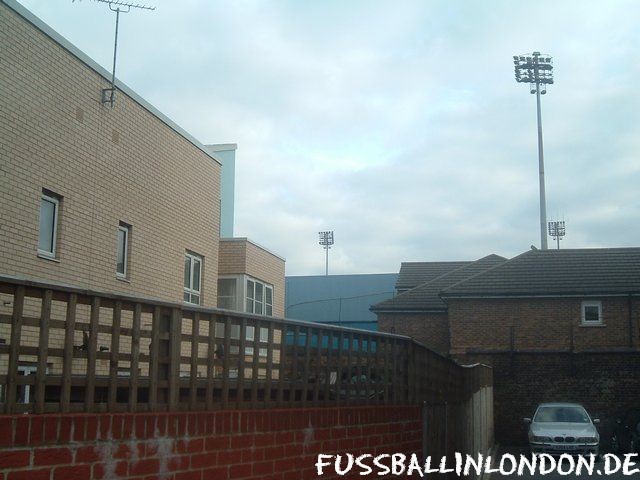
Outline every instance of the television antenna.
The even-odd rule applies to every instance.
[[[135,3],[118,0],[94,0],[94,1],[107,4],[110,10],[116,13],[114,49],[112,75],[110,88],[102,89],[101,96],[101,104],[108,104],[113,108],[115,101],[116,86],[115,85],[115,79],[117,52],[119,17],[121,13],[129,13],[132,9],[136,9],[154,11],[156,7]]]

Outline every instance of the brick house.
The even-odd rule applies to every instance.
[[[443,262],[403,263],[400,272],[396,288],[399,294],[392,298],[372,306],[371,310],[377,314],[379,330],[410,336],[440,353],[448,354],[450,349],[450,337],[447,305],[439,296],[440,292],[448,287],[506,261],[502,256],[490,255],[472,262]],[[410,288],[413,283],[418,285]]]
[[[223,151],[235,150],[235,145],[205,146],[117,79],[115,104],[102,103],[102,90],[110,87],[111,74],[14,0],[1,0],[0,5],[0,227],[0,275],[68,285],[83,289],[213,307],[219,306],[264,315],[284,316],[284,259],[246,239],[220,239],[222,165],[216,155]],[[230,275],[237,279],[237,300],[231,305],[219,296],[220,285],[229,290]],[[21,340],[28,346],[38,345],[37,328],[26,329]],[[0,294],[0,315],[9,314],[12,308],[6,296]],[[10,325],[0,323],[0,343],[8,341]],[[31,371],[30,356],[20,356],[25,376]],[[27,304],[24,312],[37,318],[40,306]],[[62,347],[63,337],[51,334],[52,347]],[[53,306],[52,317],[64,319],[64,313]],[[6,357],[0,355],[0,374],[6,371]],[[59,373],[61,364],[47,366],[52,373]],[[123,317],[123,327],[132,319]],[[104,371],[108,373],[108,362],[103,362]],[[106,338],[99,345],[108,345]]]
[[[593,413],[603,418],[603,431],[607,432],[615,415],[636,403],[640,390],[640,248],[609,248],[605,249],[531,250],[509,260],[493,258],[486,269],[482,265],[489,257],[459,268],[372,307],[378,315],[381,330],[414,335],[427,345],[464,363],[482,362],[493,365],[496,409],[496,436],[503,442],[520,442],[526,440],[520,419],[531,414],[538,402],[556,400],[580,401]]]

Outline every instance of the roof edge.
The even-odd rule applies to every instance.
[[[268,249],[254,241],[246,237],[220,237],[219,242],[245,242],[249,243],[262,250],[280,259],[284,262],[286,262],[285,258]]]

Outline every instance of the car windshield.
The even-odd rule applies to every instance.
[[[547,407],[540,407],[535,416],[534,421],[544,423],[552,422],[575,423],[589,423],[590,420],[584,408],[575,406],[549,406]]]

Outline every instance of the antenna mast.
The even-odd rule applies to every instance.
[[[117,0],[94,0],[100,3],[104,3],[108,4],[110,10],[116,13],[115,34],[113,59],[113,63],[111,83],[111,88],[102,89],[101,101],[103,105],[108,103],[113,109],[115,101],[115,95],[116,91],[115,80],[116,65],[117,53],[118,35],[119,17],[120,13],[129,13],[132,8],[137,9],[153,11],[156,8],[150,6]]]

